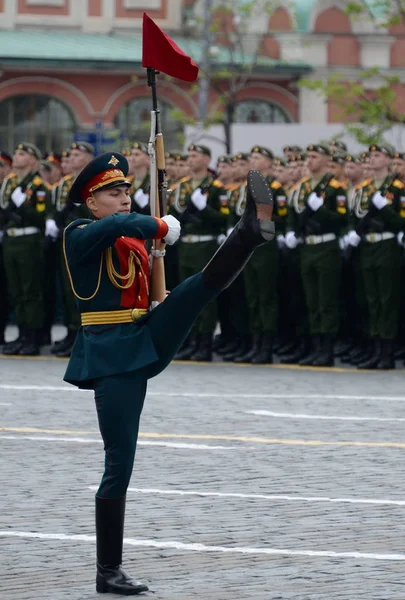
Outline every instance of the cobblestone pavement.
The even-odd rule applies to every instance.
[[[366,372],[213,365],[173,364],[151,383],[142,419],[140,443],[128,498],[124,566],[152,588],[147,596],[160,600],[250,600],[405,600],[405,417],[404,372]],[[44,358],[38,360],[0,359],[0,472],[2,488],[0,499],[0,600],[94,600],[99,597],[95,592],[94,491],[102,473],[103,455],[91,392],[80,392],[62,382],[66,362]]]

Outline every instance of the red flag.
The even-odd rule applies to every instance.
[[[143,49],[142,66],[151,68],[176,78],[186,81],[192,82],[196,80],[198,76],[199,68],[190,57],[186,55],[168,35],[162,31],[148,15],[144,12],[143,17]]]

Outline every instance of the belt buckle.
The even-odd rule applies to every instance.
[[[315,242],[314,237],[315,236],[308,236],[307,241],[309,245],[314,245]]]
[[[134,322],[142,316],[142,312],[141,309],[135,308],[132,310],[131,317]]]
[[[372,233],[370,233],[369,236],[370,236],[369,239],[370,242],[376,242],[377,240],[376,234]]]
[[[9,235],[11,237],[15,237],[16,233],[15,232],[15,228],[11,228],[7,230],[7,235]]]

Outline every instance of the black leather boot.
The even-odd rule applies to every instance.
[[[243,269],[256,247],[274,239],[275,233],[275,225],[272,221],[273,199],[270,189],[263,175],[257,171],[248,171],[246,208],[241,218],[231,233],[202,271],[203,280],[207,287],[211,289],[221,291],[225,289],[233,282]],[[275,284],[271,281],[270,286]]]
[[[382,347],[381,356],[379,361],[377,365],[377,369],[382,370],[388,370],[396,368],[393,350],[393,340],[389,340],[385,339],[386,340],[382,340]]]
[[[362,370],[363,369],[376,369],[381,357],[381,349],[382,351],[381,341],[379,338],[375,338],[374,343],[373,351],[369,357],[364,361],[357,364],[357,368]]]
[[[252,342],[252,338],[251,335],[238,335],[238,344],[233,351],[223,355],[223,362],[232,362],[239,356],[244,354],[250,350]]]
[[[251,363],[254,364],[273,364],[273,356],[272,352],[273,346],[273,339],[271,335],[267,333],[262,335],[261,343],[259,352],[255,354],[252,358]]]
[[[59,348],[54,354],[58,357],[64,358],[65,357],[70,357],[75,341],[77,333],[77,331],[75,330],[70,330],[65,342],[62,347]]]
[[[19,335],[15,341],[5,343],[1,352],[5,355],[18,355],[21,348],[23,347],[25,338],[25,330],[23,327],[19,327]]]
[[[299,342],[295,351],[290,353],[291,354],[286,354],[280,357],[280,364],[298,364],[301,360],[305,358],[309,355],[311,346],[310,344],[310,340],[308,336],[302,336],[299,341]]]
[[[19,350],[18,354],[22,356],[36,356],[40,354],[39,346],[37,340],[37,330],[31,329],[27,329],[25,333],[25,338],[23,344]]]
[[[240,340],[239,335],[238,337],[236,333],[231,336],[229,336],[229,339],[227,343],[221,346],[217,349],[217,353],[223,356],[224,356],[230,353],[234,353],[240,346]]]
[[[190,360],[190,358],[196,351],[198,347],[199,339],[199,334],[190,334],[180,349],[175,356],[175,360]]]
[[[77,331],[73,329],[68,329],[67,335],[63,339],[58,341],[53,344],[50,350],[52,354],[56,354],[58,352],[62,352],[69,348],[71,349],[74,343],[76,336]]]
[[[320,336],[315,334],[312,338],[312,350],[305,357],[300,360],[298,364],[301,366],[312,366],[317,359],[320,353]]]
[[[212,333],[204,333],[200,335],[200,339],[199,344],[195,352],[191,355],[190,360],[200,362],[212,362]]]
[[[252,358],[260,352],[262,338],[261,334],[255,333],[257,334],[253,334],[250,349],[246,349],[243,353],[243,350],[239,355],[234,358],[234,363],[244,363],[251,362]]]
[[[121,568],[122,558],[125,508],[126,497],[111,499],[100,498],[96,496],[95,502],[96,516],[97,562],[96,591],[100,593],[112,593],[120,595],[136,595],[149,590],[146,585],[129,577]]]
[[[333,345],[333,336],[329,334],[321,334],[321,340],[320,351],[317,357],[313,362],[313,366],[324,367],[334,366]]]

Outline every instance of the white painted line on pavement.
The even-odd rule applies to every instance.
[[[156,446],[181,449],[204,450],[231,450],[235,449],[235,446],[217,446],[202,444],[183,443],[171,442],[158,442],[142,440],[138,439],[137,446]],[[97,439],[73,437],[51,437],[47,436],[7,435],[0,434],[0,442],[2,439],[11,440],[17,440],[24,439],[33,441],[60,442],[72,442],[88,444],[91,443],[102,443],[102,439]]]
[[[330,420],[353,421],[358,421],[365,422],[369,421],[386,422],[405,422],[405,418],[390,418],[368,417],[352,416],[312,415],[296,413],[281,413],[264,410],[253,410],[249,411],[244,411],[244,414],[249,414],[259,416],[267,416],[277,418],[302,419],[319,420]]]
[[[141,494],[162,495],[193,496],[203,497],[224,498],[249,499],[258,500],[283,501],[293,502],[334,503],[364,504],[377,505],[384,505],[405,506],[405,501],[384,499],[364,498],[341,498],[282,495],[253,494],[237,493],[206,492],[182,490],[165,489],[143,488],[135,488],[129,487],[127,491]],[[96,486],[88,486],[90,490],[95,491],[99,488]]]
[[[214,553],[228,553],[247,554],[270,555],[293,556],[300,556],[325,558],[360,559],[386,561],[405,561],[405,554],[364,553],[355,551],[349,552],[298,550],[271,548],[240,547],[236,546],[231,547],[227,546],[209,546],[199,543],[184,543],[176,541],[160,541],[148,539],[125,538],[124,543],[128,545],[139,547],[150,547],[160,549],[172,549],[182,551]],[[71,541],[95,542],[95,536],[82,534],[72,535],[53,533],[41,533],[21,531],[0,530],[0,537],[12,537],[28,539]]]
[[[405,393],[403,396],[349,395],[325,394],[261,394],[239,393],[220,393],[216,392],[208,393],[198,393],[193,391],[187,392],[170,392],[163,390],[161,391],[148,391],[147,395],[152,396],[208,398],[219,398],[264,399],[294,399],[347,400],[351,401],[356,400],[371,400],[394,401],[405,402]],[[0,389],[11,390],[45,391],[92,392],[92,390],[81,390],[73,386],[50,386],[0,384]]]

